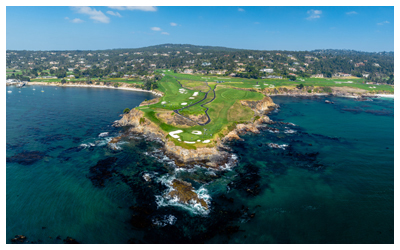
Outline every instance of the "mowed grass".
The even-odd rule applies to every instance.
[[[159,103],[147,106],[137,107],[144,112],[146,118],[158,125],[161,129],[167,133],[178,130],[184,131],[179,134],[181,141],[173,138],[169,137],[176,144],[188,148],[195,148],[200,146],[205,147],[215,145],[215,140],[208,144],[196,141],[199,140],[215,139],[221,131],[225,130],[230,126],[236,122],[241,122],[249,120],[254,116],[254,112],[249,108],[241,105],[239,100],[260,100],[264,97],[260,93],[217,86],[215,92],[216,96],[213,102],[203,105],[209,109],[208,113],[211,119],[210,123],[204,126],[197,125],[189,128],[181,128],[166,124],[157,118],[156,112],[172,112],[175,108],[174,103],[179,103],[191,96],[194,91],[187,90],[188,93],[182,94],[178,92],[181,87],[174,77],[165,76],[159,83],[159,89],[165,93],[165,96],[161,98]],[[213,92],[211,92],[207,99],[189,109],[190,112],[204,114],[204,109],[200,105],[214,99]],[[196,135],[191,132],[196,130],[201,131],[202,135]],[[187,144],[183,141],[197,142],[194,144]],[[160,105],[162,101],[167,101],[167,105]],[[211,84],[210,87],[215,88],[216,84]],[[178,107],[182,107],[180,104]]]
[[[275,88],[279,88],[284,87],[291,88],[301,84],[305,86],[324,87],[349,87],[362,89],[371,92],[381,91],[394,92],[394,87],[389,85],[368,85],[364,83],[368,80],[361,78],[354,77],[348,78],[307,78],[297,77],[297,81],[291,81],[287,79],[251,79],[221,76],[193,75],[174,73],[171,71],[166,71],[165,74],[175,77],[179,80],[196,81],[206,81],[210,83],[220,82],[217,84],[239,88],[252,88],[256,89]]]
[[[206,92],[210,89],[209,88],[206,83],[205,81],[196,81],[184,80],[180,80],[181,84],[186,88],[193,90],[199,91]]]
[[[183,88],[179,84],[173,77],[166,76],[158,82],[159,90],[166,94],[161,98],[160,102],[151,106],[153,108],[161,108],[171,110],[179,109],[189,105],[198,101],[204,98],[205,93],[184,88],[185,89],[182,94],[179,90]],[[195,92],[199,92],[197,96],[193,99],[189,99]],[[187,103],[187,105],[182,105],[182,103]],[[162,102],[166,102],[165,104],[161,104]]]

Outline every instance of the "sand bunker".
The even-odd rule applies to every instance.
[[[172,137],[177,139],[178,138],[180,137],[176,134],[182,133],[184,131],[180,130],[178,130],[176,131],[171,132],[168,134]]]

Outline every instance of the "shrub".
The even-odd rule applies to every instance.
[[[329,87],[323,87],[323,92],[330,93],[332,93],[332,89]]]
[[[115,83],[112,85],[116,88],[119,87],[119,83]]]
[[[300,84],[296,86],[296,88],[301,89],[305,88],[304,87],[304,85],[302,84]]]
[[[127,114],[128,112],[129,114],[130,110],[129,108],[125,108],[123,111],[123,113]]]
[[[145,122],[145,118],[144,117],[140,118],[139,124],[140,123],[141,124]]]
[[[64,80],[63,78],[61,81],[61,84],[65,84],[66,82],[65,78]]]
[[[256,120],[260,119],[260,116],[257,115],[257,117],[256,115],[254,119]]]

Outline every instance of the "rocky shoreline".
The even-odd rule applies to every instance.
[[[144,117],[144,114],[141,110],[133,109],[128,113],[123,115],[121,119],[114,122],[113,126],[118,127],[124,127],[129,126],[129,133],[136,133],[143,134],[151,138],[160,140],[164,142],[163,150],[166,155],[175,161],[178,166],[184,166],[188,164],[198,164],[215,169],[223,168],[229,161],[231,157],[230,150],[225,143],[236,139],[240,139],[239,135],[248,132],[259,133],[258,127],[270,121],[267,114],[278,106],[266,95],[263,100],[257,101],[241,101],[241,104],[250,107],[255,113],[255,119],[246,123],[237,124],[236,127],[222,138],[218,138],[215,146],[211,147],[199,147],[196,149],[188,149],[175,145],[175,143],[167,139],[168,133],[164,132],[155,124]]]

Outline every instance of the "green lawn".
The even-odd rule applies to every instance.
[[[374,85],[375,89],[371,89],[370,86],[362,83],[366,80],[361,78],[343,79],[329,79],[309,78],[305,79],[299,78],[295,81],[290,81],[286,79],[248,79],[219,76],[212,76],[194,75],[173,73],[173,71],[161,70],[166,76],[158,82],[159,90],[165,93],[158,103],[137,108],[145,112],[146,117],[158,125],[167,133],[178,130],[184,131],[179,134],[181,141],[170,137],[170,138],[176,145],[180,145],[186,148],[195,148],[199,146],[214,145],[216,137],[226,133],[234,127],[236,123],[245,122],[250,120],[254,117],[254,113],[250,108],[240,104],[240,100],[260,100],[264,97],[261,93],[248,90],[253,89],[275,88],[284,87],[293,88],[297,85],[302,84],[306,86],[325,87],[351,87],[358,88],[370,91],[377,90],[394,91],[393,87],[385,85],[379,86]],[[189,105],[203,99],[208,89],[207,84],[213,89],[215,88],[215,98],[212,102],[206,103],[214,98],[213,92],[210,92],[206,99],[195,105],[179,112],[183,115],[202,115],[208,107],[208,113],[211,119],[210,123],[204,126],[197,125],[189,128],[181,128],[163,123],[156,115],[159,112],[165,112],[172,113],[174,109],[179,109],[185,106],[182,103]],[[192,144],[186,144],[182,141],[188,141],[207,140],[209,139],[213,142],[209,144],[198,143]],[[201,131],[202,135],[196,135],[191,132],[196,130]],[[189,99],[196,91],[199,94],[193,99]],[[204,104],[204,108],[200,106]]]

